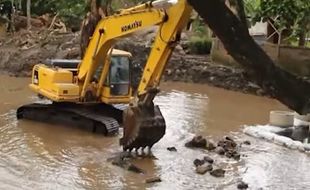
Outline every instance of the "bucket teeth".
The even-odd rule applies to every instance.
[[[124,132],[123,137],[120,141],[120,144],[123,146],[123,150],[132,150],[133,148],[137,150],[141,148],[150,147],[150,148],[156,143],[164,136],[166,127],[164,119],[158,106],[154,106],[151,112],[152,114],[146,113],[141,110],[128,110],[124,112]],[[135,107],[130,109],[140,109]]]

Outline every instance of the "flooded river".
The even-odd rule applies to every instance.
[[[275,100],[232,92],[203,85],[176,83],[163,83],[162,92],[155,100],[160,106],[167,123],[167,131],[165,137],[152,149],[156,159],[145,159],[136,160],[135,164],[147,172],[143,175],[130,172],[109,164],[106,159],[122,150],[118,145],[118,137],[105,137],[89,133],[78,129],[26,121],[17,121],[15,117],[15,111],[18,106],[35,100],[35,96],[28,90],[27,85],[29,79],[0,76],[0,189],[195,189],[236,189],[237,182],[241,180],[249,183],[250,189],[310,189],[310,156],[306,154],[252,138],[242,134],[242,125],[261,124],[268,122],[269,111],[275,109],[287,109]],[[241,141],[250,140],[252,144],[241,149],[242,157],[239,162],[231,160],[200,150],[193,150],[184,147],[184,143],[196,134],[200,134],[216,140],[225,135],[229,135]],[[215,159],[215,165],[227,170],[225,178],[215,178],[209,175],[199,175],[195,173],[193,160],[207,154]],[[144,180],[153,175],[162,177],[163,182],[155,184],[145,184]],[[179,150],[176,152],[169,152],[165,149],[169,146],[174,146]]]

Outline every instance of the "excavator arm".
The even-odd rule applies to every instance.
[[[180,0],[174,5],[167,10],[157,8],[164,3],[169,3],[165,0],[160,0],[158,1],[153,1],[128,9],[123,10],[118,14],[102,19],[97,25],[78,70],[78,81],[83,83],[81,97],[85,97],[86,90],[96,69],[103,60],[108,60],[109,51],[118,38],[125,37],[132,33],[155,25],[159,25],[159,29],[151,52],[147,61],[138,90],[138,95],[145,94],[148,88],[158,86],[163,71],[176,43],[179,39],[182,30],[186,25],[191,13],[192,9],[188,4],[186,0]],[[109,68],[109,61],[104,66],[103,70],[108,70],[105,68]],[[103,77],[106,78],[107,71]]]
[[[104,60],[108,60],[109,51],[118,38],[127,36],[127,35],[140,30],[162,23],[166,17],[165,11],[157,9],[151,8],[147,8],[143,10],[134,10],[130,12],[125,12],[111,16],[101,20],[98,24],[94,32],[81,63],[78,70],[78,80],[83,86],[81,93],[81,98],[85,97],[86,92],[87,88],[90,83],[95,71],[98,67]],[[109,61],[105,61],[103,69],[104,72],[102,78],[106,78],[108,69],[110,66]]]
[[[176,4],[166,11],[166,18],[165,22],[160,23],[158,31],[151,52],[149,56],[143,72],[142,78],[138,87],[137,96],[131,104],[131,105],[124,113],[124,128],[123,137],[120,141],[121,145],[123,145],[124,150],[130,150],[148,147],[150,148],[164,136],[166,127],[165,122],[158,106],[154,106],[153,100],[159,91],[158,87],[165,68],[175,46],[180,39],[182,30],[186,25],[193,9],[188,4],[186,0],[179,0],[177,4]]]
[[[131,103],[128,109],[124,111],[123,122],[124,132],[123,137],[120,142],[124,150],[128,150],[151,147],[162,138],[165,133],[165,121],[160,111],[158,106],[154,106],[153,99],[159,91],[158,88],[162,74],[176,44],[180,38],[182,29],[186,26],[192,10],[191,6],[187,2],[187,0],[158,0],[148,2],[131,8],[120,11],[120,13],[106,18],[100,21],[97,26],[90,42],[86,50],[85,55],[79,67],[77,79],[79,83],[83,86],[80,95],[81,101],[85,96],[89,85],[98,66],[104,62],[104,64],[99,85],[106,79],[110,65],[110,61],[108,61],[109,52],[118,38],[127,36],[132,33],[146,28],[151,26],[158,25],[159,27],[151,52],[146,63],[136,96]],[[100,89],[97,89],[97,96],[100,92]]]

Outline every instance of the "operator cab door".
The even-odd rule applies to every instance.
[[[109,71],[102,90],[101,95],[101,101],[108,104],[121,103],[128,103],[130,100],[132,94],[131,81],[131,72],[130,70],[131,66],[130,56],[118,55],[112,55],[111,60]],[[102,72],[103,65],[98,67],[98,69],[95,75],[96,79],[100,77],[100,75]]]
[[[113,96],[128,96],[130,92],[130,62],[128,57],[124,56],[113,56],[111,59],[109,78],[110,94]]]

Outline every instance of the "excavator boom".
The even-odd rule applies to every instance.
[[[100,21],[96,28],[79,69],[78,80],[83,82],[83,86],[81,94],[82,99],[86,95],[86,91],[93,75],[101,60],[105,60],[109,50],[113,45],[117,38],[126,36],[134,32],[157,24],[159,27],[151,52],[146,63],[136,96],[137,96],[126,111],[124,111],[123,123],[124,131],[123,138],[119,141],[125,150],[129,150],[150,147],[162,138],[165,133],[166,126],[165,121],[158,107],[153,105],[153,100],[158,92],[158,88],[162,74],[167,63],[176,44],[180,38],[182,29],[186,26],[192,10],[191,6],[184,0],[173,1],[169,0],[160,0],[156,1],[151,1],[141,5],[128,9],[124,10],[119,14],[108,17]],[[105,62],[103,70],[102,79],[106,78],[109,62]]]

